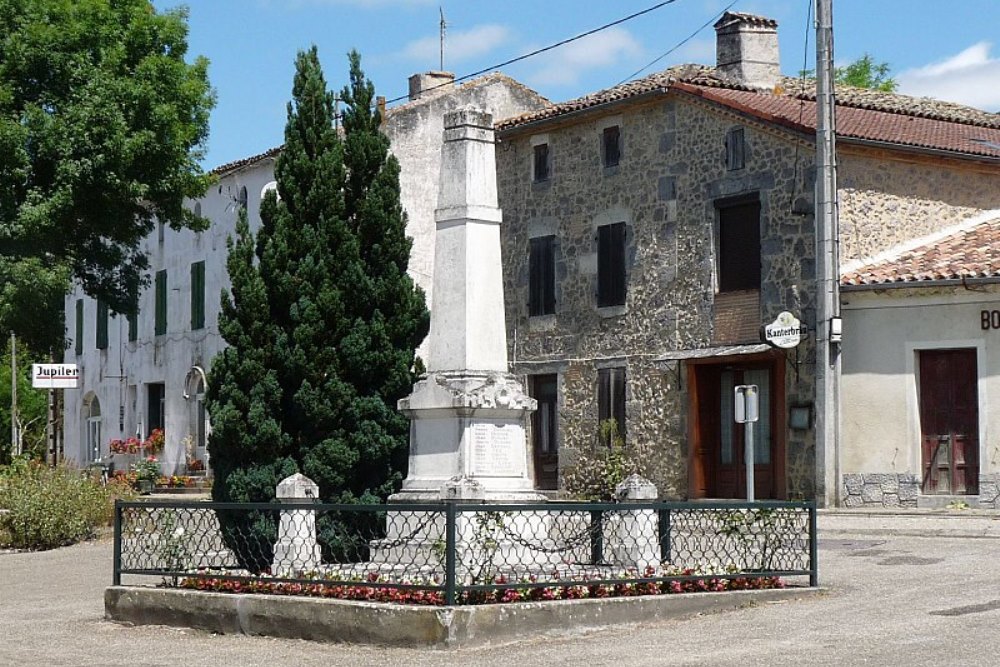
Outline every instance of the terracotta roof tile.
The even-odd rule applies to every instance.
[[[915,243],[908,244],[894,254],[861,267],[845,271],[840,279],[844,286],[873,286],[897,283],[912,283],[969,278],[1000,277],[1000,211],[990,211],[982,222],[950,233],[945,232]]]
[[[1000,159],[1000,115],[952,103],[839,85],[837,89],[837,117],[838,133],[845,137],[925,148],[929,148]],[[758,117],[763,120],[810,132],[815,130],[815,84],[813,80],[784,77],[775,91],[759,91],[721,77],[713,67],[687,65],[672,68],[592,94],[502,121],[497,126],[500,131],[513,130],[521,126],[602,105],[627,100],[656,90],[665,93],[672,88],[689,93]]]

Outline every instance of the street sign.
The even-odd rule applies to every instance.
[[[78,384],[78,369],[76,364],[32,364],[32,387],[43,389],[57,389],[76,388]]]
[[[735,419],[736,423],[758,422],[759,418],[759,397],[757,385],[737,385],[734,390],[735,399],[734,410]]]

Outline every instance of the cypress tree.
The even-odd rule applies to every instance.
[[[394,407],[413,385],[414,350],[427,333],[429,318],[422,293],[406,273],[411,243],[405,235],[406,218],[399,199],[399,166],[379,128],[381,117],[371,109],[375,89],[363,74],[358,53],[350,53],[350,83],[344,90],[343,139],[334,126],[334,96],[328,92],[315,47],[298,55],[283,149],[275,168],[278,197],[269,192],[261,206],[262,226],[254,243],[244,225],[230,252],[230,273],[233,280],[232,302],[225,295],[220,330],[231,347],[213,363],[209,407],[215,426],[209,443],[217,477],[212,496],[219,500],[271,499],[280,476],[299,470],[319,484],[321,499],[328,502],[379,502],[395,489],[405,473],[409,423]],[[342,554],[357,544],[357,522],[320,516],[320,538],[326,555]],[[262,550],[273,533],[273,517],[257,516],[255,526],[239,525],[232,530],[252,530],[258,537],[254,550]]]

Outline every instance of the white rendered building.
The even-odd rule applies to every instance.
[[[150,261],[150,284],[139,296],[139,313],[135,321],[113,313],[77,288],[66,296],[65,310],[69,344],[63,360],[80,366],[80,388],[64,392],[64,455],[82,466],[108,455],[112,438],[145,437],[155,428],[164,428],[166,442],[160,463],[165,474],[183,471],[187,457],[207,462],[206,443],[210,427],[204,407],[204,393],[212,359],[225,346],[217,327],[221,292],[228,287],[226,239],[234,234],[239,207],[246,207],[252,231],[260,227],[259,206],[267,187],[273,187],[275,163],[281,148],[215,168],[217,181],[203,197],[189,204],[212,222],[208,230],[200,233],[160,226],[143,242]],[[434,72],[410,77],[410,101],[386,112],[383,128],[400,163],[402,201],[408,215],[408,234],[414,239],[409,272],[429,296],[433,270],[434,209],[436,205],[444,113],[470,104],[490,111],[497,120],[546,106],[547,100],[503,74],[493,74],[456,86],[450,74]]]

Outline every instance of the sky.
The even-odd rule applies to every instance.
[[[347,52],[354,47],[361,53],[363,68],[379,94],[391,100],[406,95],[408,75],[440,68],[439,32],[440,10],[447,22],[443,68],[462,77],[656,5],[660,0],[209,0],[153,0],[158,11],[185,5],[189,14],[189,59],[201,54],[210,60],[209,77],[218,97],[202,166],[208,169],[281,146],[296,52],[316,44],[329,86],[338,91],[347,80]],[[835,62],[843,66],[867,53],[889,64],[902,93],[944,99],[1000,112],[1000,0],[834,0]],[[711,25],[733,0],[676,0],[654,11],[501,70],[553,101],[564,101],[681,63],[715,64],[715,35]],[[731,10],[765,15],[778,21],[782,71],[791,75],[815,67],[815,30],[807,15],[812,0],[736,0]]]

